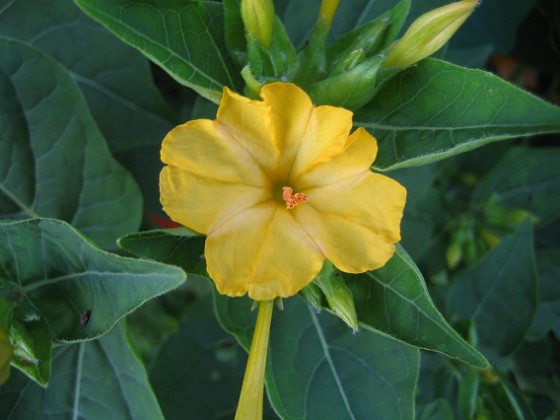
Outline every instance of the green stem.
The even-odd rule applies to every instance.
[[[258,420],[262,419],[263,408],[264,382],[269,336],[272,314],[274,305],[273,300],[260,302],[256,324],[246,368],[239,401],[235,418],[237,420]]]

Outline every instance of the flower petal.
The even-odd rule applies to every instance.
[[[339,269],[346,272],[357,273],[375,269],[384,265],[393,254],[395,249],[394,243],[400,241],[400,225],[406,197],[406,190],[397,182],[385,176],[368,172],[336,183],[315,188],[307,192],[309,200],[294,212],[295,217],[315,241],[327,258]]]
[[[327,163],[318,164],[305,173],[300,174],[299,178],[295,180],[294,184],[303,192],[310,188],[323,185],[329,185],[361,174],[370,172],[370,167],[376,157],[378,149],[376,139],[372,136],[363,128],[359,128],[348,137],[345,149],[337,156],[333,158]]]
[[[257,186],[264,186],[268,185],[268,180],[252,156],[236,142],[219,132],[215,121],[204,119],[190,121],[173,129],[165,138],[162,145],[161,158],[164,163],[204,177],[230,182],[237,182]]]
[[[264,102],[246,98],[231,91],[225,86],[216,120],[220,133],[244,148],[263,169],[268,175],[276,170],[279,152],[274,143],[270,127],[270,106]]]
[[[170,166],[165,166],[160,175],[160,183],[161,201],[165,212],[175,221],[196,231],[206,234],[226,222],[237,214],[257,204],[270,199],[270,194],[268,189],[241,184],[234,180],[230,182],[224,180],[202,176],[185,170]]]
[[[231,296],[240,296],[246,293],[254,300],[268,300],[279,296],[284,297],[292,296],[314,279],[320,270],[325,259],[314,243],[294,220],[290,212],[272,200],[238,214],[228,222],[207,236],[205,253],[208,273],[215,282],[219,292]]]
[[[342,108],[329,106],[323,106],[315,107],[306,93],[294,84],[284,83],[274,83],[263,86],[261,96],[266,103],[270,104],[271,110],[270,116],[274,133],[274,139],[278,149],[282,151],[281,160],[281,167],[291,172],[290,178],[295,177],[317,163],[327,161],[333,156],[338,154],[345,148],[346,140],[352,126],[352,112]]]

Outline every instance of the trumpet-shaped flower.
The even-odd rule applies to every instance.
[[[379,268],[391,257],[400,238],[400,224],[407,191],[393,179],[369,171],[377,152],[377,141],[362,127],[351,133],[353,113],[342,108],[327,106],[314,106],[305,92],[290,83],[273,83],[262,87],[262,101],[251,100],[224,88],[223,97],[215,120],[200,119],[188,122],[173,129],[164,139],[161,156],[165,166],[160,176],[161,199],[165,212],[175,221],[206,235],[205,254],[208,272],[220,293],[231,296],[249,295],[254,301],[292,296],[314,279],[327,258],[341,271],[356,273]]]

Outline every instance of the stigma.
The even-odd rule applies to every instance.
[[[306,202],[308,198],[306,194],[300,193],[293,194],[293,189],[287,186],[283,186],[283,192],[282,197],[286,204],[286,208],[290,210]]]

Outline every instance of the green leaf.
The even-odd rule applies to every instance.
[[[159,65],[181,84],[191,88],[204,97],[219,104],[223,85],[235,88],[239,85],[239,78],[232,63],[225,52],[223,7],[221,3],[206,1],[195,1],[155,3],[149,0],[131,2],[127,0],[74,0],[83,11],[106,27],[125,42],[136,48],[153,61]]]
[[[458,403],[460,411],[462,414],[464,419],[470,419],[475,418],[479,385],[479,379],[478,372],[474,369],[469,369],[465,375],[460,381],[458,387]]]
[[[131,176],[112,158],[103,138],[91,116],[79,88],[64,68],[39,50],[20,41],[0,38],[0,94],[3,99],[0,104],[0,217],[7,218],[38,217],[50,217],[66,220],[103,247],[113,247],[115,238],[138,228],[141,216],[142,199],[138,188]]]
[[[446,400],[442,399],[438,399],[420,408],[420,409],[416,418],[419,420],[454,420],[455,418],[453,408],[450,403]]]
[[[537,224],[547,224],[560,217],[560,164],[560,149],[556,148],[513,147],[508,150],[495,166],[490,173],[477,184],[472,197],[473,204],[480,206],[491,197],[498,203],[512,209],[526,209],[539,218]]]
[[[560,249],[552,249],[550,250],[539,250],[536,255],[537,266],[539,277],[539,301],[535,315],[528,333],[528,338],[533,340],[543,338],[551,330],[557,338],[560,338],[560,288],[558,284],[558,279],[560,279]]]
[[[373,413],[382,413],[387,418],[412,419],[414,411],[414,393],[418,372],[419,355],[417,350],[383,335],[363,329],[355,334],[341,321],[327,313],[318,314],[298,296],[284,301],[284,309],[275,311],[272,322],[269,348],[266,381],[269,399],[277,414],[283,418],[298,418],[369,419]],[[236,337],[245,348],[249,347],[256,314],[250,310],[252,302],[246,298],[228,298],[215,293],[215,301],[218,318],[223,326]]]
[[[63,346],[54,350],[52,380],[50,386],[45,389],[33,383],[19,372],[13,372],[13,376],[0,390],[0,417],[6,419],[26,419],[54,417],[58,418],[111,419],[164,419],[151,389],[143,366],[129,347],[123,328],[119,326],[101,339],[90,342]]]
[[[26,0],[15,0],[0,11],[0,35],[21,40],[42,50],[68,69],[72,76],[78,83],[86,98],[92,114],[113,151],[120,151],[160,142],[164,135],[174,124],[176,118],[167,106],[152,80],[148,60],[135,50],[116,40],[114,36],[82,13],[71,0],[48,0],[37,2]]]
[[[471,320],[474,325],[474,334],[483,353],[492,359],[507,355],[514,351],[521,341],[530,325],[536,309],[537,301],[537,281],[533,249],[533,239],[531,223],[527,219],[513,235],[505,238],[476,265],[456,278],[451,285],[448,298],[448,311],[453,314],[455,320]]]
[[[212,304],[211,295],[198,300],[186,309],[181,318],[179,329],[169,339],[162,348],[151,370],[150,379],[165,417],[169,419],[204,419],[233,417],[238,400],[247,356],[233,338],[223,331],[215,317]]]
[[[95,248],[77,232],[64,222],[46,219],[33,219],[19,222],[0,223],[0,265],[3,269],[3,285],[14,301],[19,298],[22,304],[27,304],[48,324],[52,337],[60,341],[71,341],[95,338],[107,332],[117,321],[149,299],[171,290],[181,284],[185,278],[184,272],[178,268],[151,261],[139,260],[117,256]]]
[[[139,232],[127,235],[118,240],[118,244],[121,248],[141,257],[145,257],[168,264],[176,265],[181,267],[189,273],[195,273],[205,275],[206,271],[206,264],[204,256],[204,249],[205,237],[198,234],[185,228],[162,229]]]
[[[355,275],[344,275],[353,294],[359,321],[362,326],[380,331],[411,345],[439,352],[479,368],[487,367],[488,363],[481,354],[464,340],[448,324],[435,306],[429,294],[422,275],[414,263],[402,247],[398,246],[395,255],[385,266],[377,270]]]
[[[378,94],[368,105],[356,112],[354,120],[356,125],[365,127],[379,139],[379,153],[374,165],[375,169],[385,171],[403,167],[423,165],[474,149],[490,142],[531,135],[560,132],[560,109],[486,72],[467,69],[433,59],[427,59],[400,73],[382,86]]]

